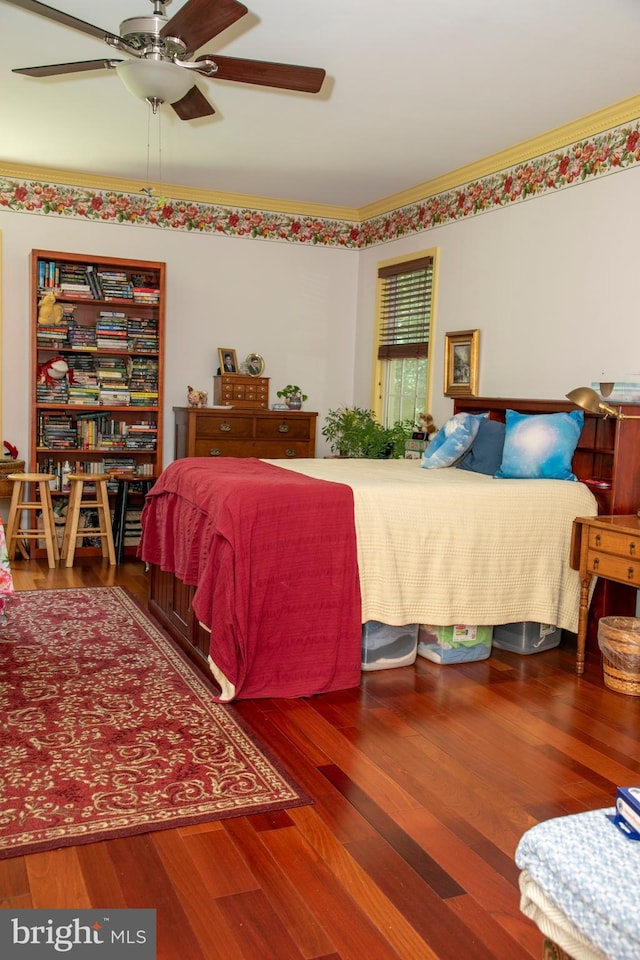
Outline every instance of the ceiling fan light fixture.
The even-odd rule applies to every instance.
[[[168,61],[144,59],[122,61],[117,65],[116,72],[125,86],[134,96],[152,103],[174,103],[182,99],[193,86],[193,78],[190,73],[182,69],[178,64]]]

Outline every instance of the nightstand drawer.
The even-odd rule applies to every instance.
[[[620,582],[627,583],[640,587],[640,559],[634,562],[621,557],[589,550],[587,565],[588,571],[595,575]]]
[[[627,533],[603,529],[590,528],[588,543],[590,550],[607,553],[613,553],[621,557],[628,556],[633,559],[640,561],[640,538]]]

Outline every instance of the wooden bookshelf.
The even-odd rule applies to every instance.
[[[31,396],[30,471],[55,473],[52,492],[55,513],[63,513],[67,494],[63,487],[63,466],[67,460],[73,472],[99,472],[145,478],[157,476],[162,468],[165,304],[165,264],[161,262],[106,257],[37,249],[31,251]],[[61,378],[51,366],[54,360],[69,368]],[[77,553],[100,552],[85,544]],[[130,544],[126,552],[135,553],[135,545]]]

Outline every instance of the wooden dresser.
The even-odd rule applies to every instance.
[[[271,411],[259,408],[231,408],[227,411],[211,408],[174,407],[175,421],[175,459],[187,457],[256,457],[268,459],[280,459],[315,458],[315,446],[317,413],[302,411]]]

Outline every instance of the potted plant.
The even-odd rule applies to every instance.
[[[297,385],[289,384],[277,392],[277,396],[280,398],[284,398],[284,401],[290,409],[301,409],[302,403],[308,399],[307,395],[302,393],[301,388]]]
[[[399,458],[404,456],[405,441],[410,437],[415,428],[411,421],[398,421],[388,428],[379,423],[373,411],[354,406],[329,410],[321,433],[328,439],[331,451],[340,457],[355,458]]]

